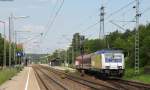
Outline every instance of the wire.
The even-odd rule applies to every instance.
[[[134,1],[130,2],[124,6],[117,10],[108,15],[105,20],[111,17],[121,11],[134,3],[136,1],[132,0]],[[92,28],[101,22],[99,21],[97,21],[97,22],[89,26],[80,33],[83,33],[88,30]]]
[[[97,21],[97,22],[89,26],[80,33],[83,33],[88,30],[92,28],[101,22],[99,21]]]
[[[52,14],[50,14],[50,16],[48,17],[50,17],[48,22],[45,28],[45,30],[48,26],[51,20],[51,18],[53,14],[53,13],[55,10],[57,6],[58,2],[58,0],[57,0],[55,4],[53,9],[52,10]]]
[[[51,29],[58,15],[61,10],[62,6],[63,8],[64,0],[61,2],[61,4],[59,8],[55,14],[54,18],[53,18],[51,23],[50,24],[50,25],[47,30],[43,36],[44,39],[45,37],[50,29]]]
[[[149,11],[150,11],[150,7],[148,8],[147,8],[141,13],[142,15]]]
[[[48,32],[48,28],[50,21],[51,23],[51,18],[53,15],[53,13],[57,7],[58,1],[60,0],[56,0],[56,4],[55,2],[53,9],[52,7],[52,11],[49,17],[48,23],[46,24],[44,28],[45,28],[46,31],[42,33],[41,32],[41,37],[39,41],[40,42],[42,42],[42,38],[43,40],[42,36],[47,32]],[[30,39],[32,40],[28,40],[31,41],[35,38]]]
[[[88,20],[87,19],[90,19],[94,17],[95,16],[91,15],[87,17],[86,18],[85,20],[84,20],[77,26],[72,30],[74,30],[81,27],[83,24],[84,26],[84,22]]]
[[[121,11],[131,5],[136,1],[134,0],[131,2],[130,2],[126,5],[117,10],[113,12],[109,15],[108,16],[107,18],[106,16],[107,19]]]
[[[43,34],[39,42],[42,42],[43,39],[45,38],[49,31],[52,27],[62,7],[63,7],[63,4],[64,4],[64,0],[61,3],[60,7],[58,8],[58,10],[56,11],[54,18],[52,19],[52,22],[50,22],[50,19],[46,27],[45,27],[46,31]],[[57,0],[57,2],[55,3],[55,7],[53,8],[53,12],[56,8],[58,2],[58,0]],[[52,16],[51,14],[50,16]],[[49,27],[48,25],[50,25]],[[50,24],[49,24],[50,23]]]
[[[131,22],[135,22],[135,16],[132,20],[128,21],[118,21],[121,22],[129,22],[125,24],[122,26],[128,25],[130,21]],[[145,11],[144,9],[142,13],[141,14],[140,12],[141,16],[150,10],[150,7],[146,8]],[[143,0],[140,1],[142,2]]]

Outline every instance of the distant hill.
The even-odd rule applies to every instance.
[[[27,53],[29,54],[24,54],[26,55],[24,56],[32,61],[39,61],[41,57],[47,56],[49,54],[35,54]]]

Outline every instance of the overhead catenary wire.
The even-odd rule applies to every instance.
[[[135,1],[134,0],[130,2],[117,10],[108,15],[106,18],[107,19],[118,13],[124,9],[125,9],[134,3]],[[101,22],[99,21],[98,21],[95,23],[90,25],[86,28],[80,31],[82,32],[79,33],[83,33],[87,31],[88,30],[89,30],[94,27]]]
[[[131,23],[134,22],[135,22],[135,16],[132,20],[124,21],[117,21],[120,22],[128,22],[122,26],[124,26],[128,25],[130,21]],[[146,12],[150,11],[150,7],[149,7],[145,9],[140,13],[141,18]],[[144,0],[142,0],[142,1],[143,1]]]
[[[125,9],[129,6],[133,4],[135,1],[136,0],[134,0],[130,2],[124,6],[117,10],[108,15],[106,18],[109,18],[118,13],[124,9]]]
[[[54,16],[55,17],[51,18],[53,14],[51,14],[48,22],[45,27],[45,30],[47,31],[43,32],[42,36],[41,34],[41,40],[40,38],[39,42],[43,42],[41,41],[44,40],[44,39],[48,33],[51,29],[53,25],[54,24],[57,17],[60,11],[63,6],[64,2],[64,0],[62,0],[61,4],[58,9],[54,15]],[[57,0],[55,4],[53,9],[52,10],[53,13],[57,7],[58,1],[60,0]]]
[[[62,1],[58,9],[54,15],[54,18],[53,16],[51,23],[50,20],[48,22],[45,28],[46,31],[43,33],[41,38],[39,42],[43,42],[41,41],[44,40],[44,39],[47,35],[48,33],[51,29],[56,20],[57,17],[63,6],[64,2],[64,0],[62,0]],[[56,2],[54,7],[52,11],[54,11],[56,8],[58,3],[58,0],[57,1],[57,2]],[[50,15],[50,19],[51,17],[53,15]]]
[[[124,9],[125,9],[134,3],[135,1],[134,0],[130,2],[117,10],[109,14],[106,18],[107,19],[113,16],[114,15],[115,15]],[[99,21],[98,21],[95,23],[90,25],[86,28],[82,30],[81,29],[81,33],[83,33],[87,31],[88,30],[89,30],[94,27],[101,22]],[[81,24],[80,25],[81,27]]]
[[[144,10],[143,11],[141,14],[143,15],[144,14],[149,11],[150,11],[150,7],[149,7]]]
[[[49,24],[48,28],[45,33],[44,32],[43,38],[45,38],[48,32],[52,27],[57,17],[63,6],[64,2],[64,0],[62,0],[61,4],[56,13],[55,14],[54,18],[53,18],[51,23]]]
[[[115,15],[121,11],[132,5],[135,1],[136,0],[134,0],[132,1],[120,8],[113,12],[108,15],[105,19],[109,19],[111,17]],[[89,30],[94,27],[101,22],[99,21],[98,21],[95,23],[90,25],[86,28],[80,31],[82,32],[79,33],[83,33],[88,31],[86,30]],[[94,34],[90,35],[90,38],[92,35]]]
[[[76,26],[75,26],[73,30],[74,30],[81,27],[83,24],[84,26],[85,21],[86,23],[88,19],[93,19],[91,18],[95,17],[95,14],[93,17],[93,14],[92,14],[88,16],[81,22],[81,23]],[[94,13],[95,13],[95,12],[94,11]]]
[[[55,12],[56,7],[57,9],[58,0],[56,0],[56,3],[55,4],[49,17],[49,20],[45,27],[45,29],[47,29],[49,24],[50,24],[51,20],[52,15],[53,17],[53,12]]]
[[[97,22],[89,26],[83,30],[82,31],[81,33],[83,33],[88,30],[92,28],[101,22],[99,21],[97,21]]]
[[[124,9],[128,7],[134,3],[136,1],[134,0],[130,2],[117,10],[109,14],[105,19],[106,20],[118,13]],[[86,28],[81,31],[81,33],[83,33],[88,30],[94,27],[101,22],[99,21],[95,22],[97,23],[92,24]]]

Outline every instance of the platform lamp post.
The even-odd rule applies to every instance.
[[[6,27],[4,26],[6,26],[6,22],[0,20],[0,24],[1,22],[3,24],[4,32],[4,45],[3,58],[3,68],[7,67],[6,66],[6,39],[5,41],[6,37],[6,30],[5,32]]]

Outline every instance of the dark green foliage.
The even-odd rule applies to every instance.
[[[3,64],[3,60],[4,46],[4,39],[1,35],[0,33],[0,66],[4,65]],[[9,62],[9,42],[6,40],[5,39],[6,43],[6,63],[8,66]],[[12,53],[10,54],[14,55],[13,48],[14,50],[14,43],[11,44],[12,48],[11,52],[12,50]],[[13,59],[14,58],[12,55],[12,63],[14,66],[15,62]],[[17,51],[22,51],[22,48],[17,48]]]
[[[0,67],[2,65],[3,61],[2,62],[3,58],[3,44],[4,40],[1,35],[0,33]]]
[[[89,54],[87,53],[92,53],[98,50],[100,50],[106,48],[105,41],[104,40],[94,39],[90,40],[86,39],[84,44],[85,52],[85,53]]]
[[[126,67],[134,67],[134,57],[135,57],[134,53],[135,49],[134,50],[135,44],[135,29],[133,30],[127,30],[123,33],[119,32],[118,30],[113,32],[108,35],[107,34],[107,38],[103,40],[95,39],[90,40],[86,39],[85,42],[85,46],[84,44],[85,49],[85,53],[91,53],[96,51],[99,50],[106,48],[109,46],[109,48],[116,48],[123,49],[126,59]],[[146,25],[141,25],[139,26],[140,40],[140,67],[149,66],[150,64],[150,24]],[[106,42],[107,40],[107,44]]]
[[[118,30],[110,33],[111,34],[107,35],[105,39],[94,39],[88,40],[90,39],[85,39],[84,44],[84,53],[87,54],[92,53],[98,50],[105,49],[109,47],[110,48],[118,48],[123,50],[125,55],[126,68],[127,67],[134,67],[135,47],[135,29],[133,30],[127,30],[123,33],[119,32]],[[139,26],[140,42],[140,67],[149,66],[150,66],[150,24],[146,24],[148,25],[141,25]],[[80,53],[79,39],[80,35],[79,33],[75,33],[73,37],[72,43],[68,49],[67,51],[69,52],[66,58],[70,64],[74,63],[74,60],[72,63],[72,47],[74,51],[74,58],[81,54]],[[55,52],[53,55],[53,57],[57,57],[57,53]]]

